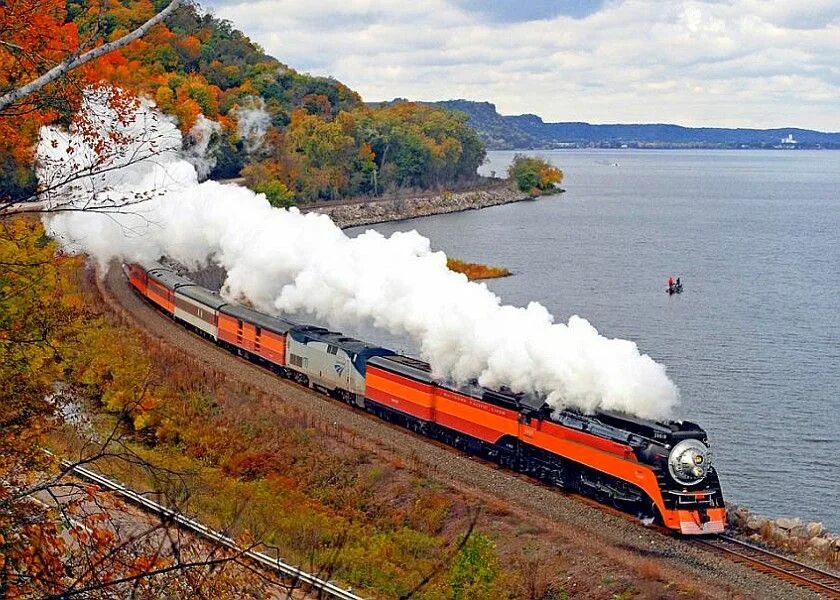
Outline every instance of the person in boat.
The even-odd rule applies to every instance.
[[[667,290],[669,293],[673,293],[675,289],[674,287],[675,285],[674,279],[673,277],[669,277],[668,282],[668,286]]]
[[[677,277],[675,285],[675,288],[679,291],[681,290],[682,286],[681,281],[679,277]]]

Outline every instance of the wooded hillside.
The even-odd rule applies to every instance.
[[[365,106],[358,94],[337,80],[300,73],[270,56],[228,22],[215,18],[194,2],[182,6],[142,38],[89,64],[72,75],[75,85],[64,87],[58,99],[45,93],[36,96],[0,125],[0,199],[24,200],[38,189],[33,169],[33,150],[41,124],[65,123],[79,106],[81,90],[90,85],[110,84],[153,99],[162,110],[175,117],[189,147],[207,144],[208,170],[204,175],[215,178],[246,176],[249,185],[266,193],[274,204],[282,205],[361,194],[378,194],[395,187],[425,188],[452,185],[471,180],[484,156],[484,146],[467,123],[464,115],[413,103],[375,109]],[[166,4],[160,0],[109,0],[103,3],[87,0],[9,0],[0,7],[0,95],[54,65],[62,56],[89,48],[89,40],[114,40],[145,22]]]

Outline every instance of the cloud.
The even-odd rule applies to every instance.
[[[458,6],[481,18],[493,21],[508,22],[518,22],[548,19],[561,15],[581,18],[597,12],[604,4],[604,0],[530,0],[526,3],[519,0],[455,0]]]
[[[211,4],[217,15],[230,20],[279,59],[301,70],[335,77],[360,92],[366,100],[382,100],[399,96],[422,100],[461,98],[493,101],[505,114],[536,113],[549,120],[585,120],[595,122],[676,122],[681,124],[767,127],[792,125],[840,131],[840,67],[840,0],[776,0],[610,0],[590,3],[571,0],[528,2],[480,2],[476,0],[430,0],[420,3],[379,0],[325,0],[316,5],[299,0],[217,1]]]

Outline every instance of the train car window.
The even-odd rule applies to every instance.
[[[338,348],[336,346],[332,345],[328,345],[328,347],[327,351],[329,354],[336,355],[337,353]]]
[[[255,334],[257,337],[261,336],[262,329],[260,326],[256,326],[255,329]]]
[[[243,321],[241,319],[237,319],[237,324],[239,329],[242,329],[243,325]]]
[[[308,368],[308,357],[302,357],[298,355],[294,354],[290,354],[289,361],[292,365],[301,368]]]

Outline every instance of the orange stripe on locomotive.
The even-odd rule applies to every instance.
[[[492,444],[507,435],[517,437],[519,426],[517,412],[492,405],[458,392],[435,386],[434,391],[434,406],[435,422],[442,426],[467,434]]]
[[[372,365],[366,365],[366,397],[387,407],[427,421],[432,421],[434,417],[434,407],[433,386],[377,368]]]
[[[554,423],[539,420],[534,427],[523,426],[520,442],[545,450],[569,460],[622,480],[639,488],[650,497],[663,515],[667,512],[655,472],[649,466],[639,463],[630,447],[570,429]]]

